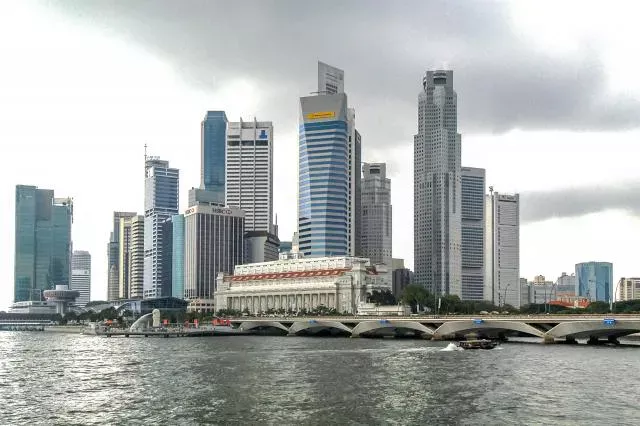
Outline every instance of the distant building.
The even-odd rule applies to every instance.
[[[128,298],[133,299],[139,299],[143,298],[144,277],[144,263],[145,219],[143,215],[136,215],[131,221],[131,228],[129,248],[129,293]]]
[[[640,299],[640,278],[626,278],[622,277],[617,284],[618,292],[616,295],[616,301],[624,301],[635,300]]]
[[[522,277],[520,279],[521,305],[521,307],[527,305],[531,303],[530,286],[527,279]]]
[[[508,304],[518,309],[521,303],[519,266],[520,260],[519,242],[520,230],[520,222],[519,195],[502,194],[497,192],[493,192],[486,196],[486,206],[485,283],[485,298],[498,306]]]
[[[132,220],[137,216],[132,216],[130,217],[124,217],[120,218],[118,244],[119,248],[118,263],[118,270],[119,274],[118,279],[118,299],[125,299],[129,298],[130,292],[130,261],[131,229]]]
[[[72,258],[71,289],[79,292],[79,296],[77,297],[75,302],[76,306],[83,307],[90,301],[91,285],[91,254],[87,251],[80,251],[78,250],[73,252]]]
[[[363,163],[363,178],[361,182],[361,209],[362,213],[361,220],[361,239],[360,248],[362,257],[370,259],[371,265],[385,265],[391,274],[392,267],[392,217],[391,194],[391,182],[386,176],[386,163]]]
[[[138,214],[134,212],[127,212],[113,211],[113,225],[108,244],[108,254],[107,301],[116,300],[120,298],[120,271],[121,267],[120,262],[120,223],[121,219],[132,218]]]
[[[392,293],[398,300],[402,295],[405,288],[413,283],[413,272],[409,269],[404,267],[404,259],[398,259],[394,258],[392,261],[391,273],[392,277]]]
[[[556,293],[560,296],[564,296],[571,297],[576,296],[577,281],[575,274],[568,275],[564,272],[562,272],[561,276],[557,278],[556,285]]]
[[[215,192],[199,188],[191,188],[188,192],[188,205],[189,207],[197,205],[211,205],[224,206],[224,202],[220,203],[218,196]]]
[[[279,251],[280,253],[285,252],[290,252],[292,249],[292,242],[290,241],[281,241],[280,244]]]
[[[172,215],[163,222],[162,227],[163,231],[162,248],[163,255],[162,266],[162,292],[157,296],[162,297],[172,297],[173,277],[173,244],[174,240],[173,231],[173,223],[172,218],[177,215]]]
[[[73,216],[73,203],[71,198],[54,198],[54,190],[39,189],[35,186],[17,185],[15,203],[15,244],[14,267],[14,301],[41,301],[45,290],[54,289],[56,285],[70,285],[72,248],[71,231]]]
[[[484,263],[485,237],[485,169],[468,167],[461,167],[461,238],[462,286],[461,299],[480,301],[485,300],[484,291],[485,267]]]
[[[600,262],[590,261],[592,262],[579,263],[575,265],[575,272],[577,283],[577,288],[578,292],[577,296],[584,297],[592,301],[597,301],[608,302],[612,301],[613,293],[613,267],[612,263],[606,262]]]
[[[278,238],[276,235],[263,231],[250,231],[245,233],[244,238],[244,263],[255,263],[268,262],[278,260],[279,256],[279,249],[280,243]]]
[[[224,111],[208,111],[204,119],[201,124],[201,188],[213,193],[214,199],[217,204],[225,204],[225,154],[227,123],[227,118]]]
[[[182,214],[172,216],[172,233],[173,237],[172,252],[172,288],[171,292],[173,297],[184,299],[184,269],[185,247],[185,219],[183,214]]]

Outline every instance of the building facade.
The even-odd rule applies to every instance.
[[[576,296],[577,283],[575,274],[568,275],[566,272],[562,272],[561,276],[557,278],[556,283],[556,291],[559,296],[563,296],[572,297]]]
[[[392,260],[392,217],[391,194],[391,184],[390,179],[386,177],[386,163],[364,163],[363,168],[363,177],[361,187],[361,214],[361,241],[360,245],[362,257],[370,259],[371,264],[376,265],[384,264],[391,272]]]
[[[89,252],[77,250],[73,252],[72,259],[71,282],[70,290],[71,289],[79,292],[79,296],[77,297],[75,302],[76,306],[83,307],[90,301],[91,294],[91,256]]]
[[[484,280],[485,276],[484,259],[485,229],[485,169],[468,167],[461,167],[461,238],[462,248],[461,256],[462,266],[462,287],[461,300],[484,300]]]
[[[622,277],[619,281],[617,285],[618,291],[616,295],[616,301],[626,301],[640,299],[640,278],[626,278]]]
[[[402,295],[405,288],[413,283],[414,276],[413,272],[409,269],[405,267],[404,263],[404,259],[397,259],[393,258],[392,261],[392,293],[396,299],[398,301]]]
[[[449,294],[462,296],[461,267],[461,136],[457,131],[457,95],[453,87],[453,71],[427,71],[423,81],[423,91],[419,94],[418,107],[418,132],[414,138],[414,258],[415,278],[418,284],[424,285],[435,294]]]
[[[137,215],[131,219],[131,228],[129,250],[130,254],[129,259],[129,293],[128,298],[133,299],[139,299],[143,298],[144,292],[144,267],[145,253],[144,249],[145,239],[145,217],[142,215]]]
[[[185,219],[183,214],[182,214],[172,216],[172,234],[173,238],[172,251],[172,281],[171,292],[173,297],[183,299],[184,297],[184,269],[185,247]]]
[[[163,225],[166,220],[178,213],[179,183],[179,170],[175,168],[170,168],[168,161],[161,160],[157,157],[147,157],[145,164],[145,213],[144,250],[145,254],[144,263],[144,298],[162,297],[167,290],[163,288],[163,274],[164,256],[163,248],[165,243],[163,239]]]
[[[279,260],[280,242],[276,235],[263,231],[247,231],[244,236],[244,263],[258,263]]]
[[[322,306],[349,314],[356,314],[358,304],[366,301],[367,295],[374,291],[389,288],[389,284],[382,281],[367,259],[340,256],[336,257],[289,259],[261,263],[240,265],[236,266],[233,275],[219,273],[215,301],[216,309],[232,309],[254,313],[264,312],[270,309],[300,312],[303,309],[310,310]]]
[[[501,306],[508,304],[518,309],[521,304],[519,262],[520,258],[519,241],[520,231],[519,211],[519,195],[503,194],[491,191],[486,197],[486,207],[485,276],[485,299],[491,301],[494,305]]]
[[[226,168],[225,161],[226,133],[228,120],[224,111],[208,111],[204,119],[201,124],[201,188],[213,193],[216,204],[224,204],[225,200],[225,172]]]
[[[119,284],[120,271],[121,267],[120,262],[120,220],[134,217],[138,214],[134,212],[125,212],[113,211],[113,225],[109,240],[107,251],[108,260],[107,295],[107,300],[115,300],[120,297]]]
[[[357,257],[361,256],[362,210],[362,190],[361,136],[355,126],[355,108],[347,108],[348,137],[348,193],[347,216],[347,255]]]
[[[259,122],[255,120],[247,122],[243,121],[228,123],[227,133],[226,164],[226,206],[242,209],[245,213],[245,231],[262,231],[274,234],[273,211],[273,127],[271,122]]]
[[[577,296],[584,297],[592,301],[611,302],[613,295],[613,263],[592,261],[590,262],[579,263],[575,265],[575,272],[577,288],[576,290]]]
[[[190,299],[213,299],[218,272],[232,273],[235,266],[243,263],[244,214],[241,209],[202,205],[198,205],[188,208],[184,214],[185,226],[184,290],[185,298]]]
[[[120,219],[118,240],[119,244],[118,269],[118,299],[125,299],[129,298],[130,290],[130,263],[131,227],[132,221],[136,216],[124,217]]]
[[[39,189],[35,186],[17,185],[15,203],[15,240],[14,275],[14,302],[33,301],[41,301],[45,290],[53,289],[57,285],[70,285],[72,248],[71,231],[73,219],[73,203],[71,198],[54,198],[54,190]]]

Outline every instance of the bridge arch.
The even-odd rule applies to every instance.
[[[371,333],[375,334],[377,331],[405,329],[416,331],[421,334],[431,336],[434,332],[432,329],[414,321],[398,321],[382,319],[381,320],[361,321],[352,329],[352,337],[359,337],[364,334]]]
[[[316,334],[324,330],[331,332],[345,333],[351,336],[352,329],[340,322],[334,321],[311,320],[303,322],[294,322],[289,330],[289,335]]]
[[[505,332],[509,331],[522,333],[536,337],[544,338],[544,333],[528,324],[523,322],[515,321],[468,320],[450,321],[444,323],[434,331],[434,338],[441,338],[445,336],[475,332]]]
[[[555,338],[564,338],[569,337],[574,338],[590,338],[609,337],[616,338],[636,333],[640,333],[640,320],[616,320],[612,323],[603,319],[603,320],[574,321],[564,322],[558,324],[547,332],[547,336]]]
[[[245,321],[240,324],[239,329],[242,331],[248,331],[258,329],[272,328],[284,331],[284,332],[289,333],[289,329],[278,321]]]

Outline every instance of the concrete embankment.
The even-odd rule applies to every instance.
[[[85,327],[86,326],[48,326],[44,327],[44,331],[46,332],[67,333],[78,334],[82,333],[82,332]]]

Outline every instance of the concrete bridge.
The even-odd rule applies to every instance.
[[[308,318],[295,317],[283,318],[236,318],[231,320],[232,324],[242,330],[257,333],[270,333],[286,335],[311,336],[331,335],[353,337],[417,337],[436,340],[463,338],[470,335],[486,338],[506,339],[510,336],[521,336],[536,337],[547,343],[563,340],[574,343],[579,339],[586,339],[591,345],[605,341],[617,344],[620,337],[640,332],[640,315],[620,315],[604,316],[600,315],[566,316],[546,316],[459,316],[437,317],[334,317],[328,316]]]

